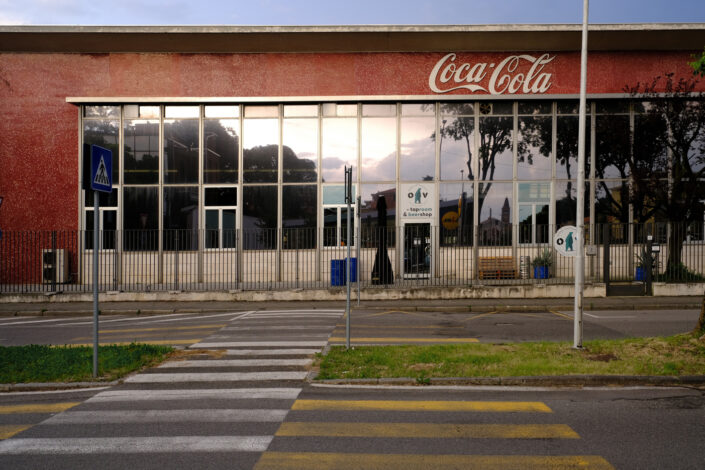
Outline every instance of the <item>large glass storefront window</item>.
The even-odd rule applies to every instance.
[[[316,247],[317,195],[317,185],[285,185],[282,192],[282,249],[310,249]]]
[[[579,116],[575,115],[563,115],[559,114],[556,119],[557,124],[556,135],[556,178],[565,179],[572,179],[577,178],[578,170],[578,145],[579,123]],[[589,179],[590,173],[590,116],[586,116],[585,162],[585,177]]]
[[[484,246],[507,246],[512,244],[512,216],[511,209],[513,196],[511,183],[483,182],[479,184],[479,229],[480,244]]]
[[[165,117],[175,119],[164,119],[164,183],[169,184],[198,183],[199,177],[198,166],[199,144],[199,106],[166,106],[165,111]]]
[[[361,143],[362,156],[361,165],[361,173],[362,181],[370,182],[377,181],[392,181],[396,180],[397,144],[397,128],[396,105],[364,105],[362,106]]]
[[[326,204],[326,188],[342,187],[344,166],[354,166],[353,181],[362,198],[363,243],[378,226],[377,202],[385,196],[387,229],[393,231],[402,221],[396,217],[396,190],[407,182],[430,182],[438,193],[432,221],[439,227],[439,244],[469,246],[478,238],[482,245],[508,246],[512,243],[543,243],[551,237],[540,226],[574,224],[577,168],[578,108],[576,100],[474,101],[413,103],[334,103],[165,105],[133,104],[83,107],[81,127],[83,142],[113,149],[115,201],[101,209],[101,222],[107,231],[125,230],[125,236],[103,241],[101,245],[129,250],[185,250],[231,248],[241,245],[233,233],[238,229],[256,234],[242,245],[252,249],[316,248],[322,234],[305,239],[288,234],[325,229],[322,246],[339,245],[344,204]],[[674,150],[666,147],[667,121],[652,112],[660,102],[616,100],[596,100],[589,105],[586,141],[586,188],[594,190],[593,207],[587,190],[585,214],[594,214],[594,223],[658,223],[666,219],[662,195],[653,191],[689,193],[684,182],[674,183]],[[705,166],[699,139],[695,141],[685,157],[694,173]],[[552,189],[539,200],[526,200],[522,192],[526,185]],[[83,192],[81,226],[90,230],[93,214]],[[232,195],[226,203],[211,204],[208,193],[227,190]],[[206,230],[207,237],[200,243],[197,230]],[[149,235],[161,229],[174,235]],[[685,101],[684,107],[702,105]],[[387,236],[390,247],[397,240]]]
[[[366,248],[377,247],[378,240],[385,240],[388,247],[395,246],[395,237],[394,237],[396,222],[396,187],[385,184],[377,185],[362,185],[361,190],[361,228],[362,246]],[[382,230],[386,233],[384,235],[380,234]],[[380,202],[384,200],[383,204]]]
[[[551,199],[550,188],[550,183],[546,182],[534,182],[530,183],[518,183],[518,203],[519,243],[524,244],[540,244],[549,242],[549,208]]]
[[[170,251],[177,250],[187,250],[194,251],[198,250],[198,188],[194,186],[190,187],[174,186],[176,187],[165,187],[163,195],[163,224],[164,232],[163,236],[164,250]]]
[[[247,106],[245,110],[245,116],[243,132],[243,183],[276,183],[278,179],[279,157],[279,131],[278,108],[274,106]]]
[[[272,249],[277,248],[277,231],[278,203],[277,186],[269,185],[252,186],[248,185],[243,187],[242,218],[243,240],[243,248],[251,250]]]
[[[403,104],[401,108],[402,115],[400,121],[400,179],[404,181],[434,181],[436,170],[435,128],[436,122],[434,109],[433,105]]]
[[[630,156],[630,118],[628,112],[628,102],[617,101],[597,102],[596,130],[595,135],[596,140],[595,177],[602,179],[616,178],[625,179],[631,175],[631,170],[629,162]]]
[[[119,172],[120,168],[119,145],[120,115],[120,106],[90,106],[84,108],[83,135],[83,140],[84,144],[97,145],[112,151],[112,177],[113,184],[119,184]]]
[[[494,109],[493,103],[483,103],[484,109],[488,115],[480,117],[479,134],[480,143],[479,148],[480,178],[484,180],[511,180],[513,176],[513,118],[509,116],[490,116]]]
[[[239,106],[205,106],[204,137],[203,182],[207,184],[220,183],[238,183],[238,164],[240,133]]]
[[[141,186],[131,187],[124,187],[123,194],[124,199],[123,206],[123,232],[124,247],[125,251],[154,251],[158,249],[159,241],[159,197],[158,188]]]
[[[348,216],[347,205],[345,202],[345,187],[342,185],[327,185],[322,187],[323,217],[323,246],[327,247],[346,246],[347,234],[347,222]],[[351,222],[351,234],[354,241],[356,223],[355,214],[355,208],[356,204],[354,204],[351,210],[350,218]],[[356,202],[356,186],[353,184],[352,193],[352,197]]]
[[[439,198],[440,242],[440,246],[471,246],[473,243],[474,215],[474,203],[473,182],[463,183],[441,184]]]
[[[284,107],[283,134],[283,181],[287,183],[310,182],[317,182],[318,152],[318,105],[293,105]]]
[[[521,180],[543,180],[552,178],[552,146],[553,120],[551,115],[552,111],[552,102],[519,102],[518,128],[519,132],[517,146],[517,177]]]
[[[595,182],[595,206],[596,218],[598,223],[625,224],[629,222],[629,184],[627,180],[617,181],[601,181],[599,180]]]
[[[440,141],[440,162],[441,180],[454,180],[475,179],[473,173],[473,160],[475,149],[474,134],[475,128],[474,105],[470,103],[440,103],[441,120],[439,129]]]
[[[344,182],[344,166],[353,166],[353,179],[357,180],[358,125],[357,118],[349,117],[353,110],[350,106],[354,106],[355,114],[357,109],[356,105],[337,105],[329,104],[328,106],[324,105],[324,117],[322,121],[321,137],[322,155],[322,165],[321,169],[323,182]],[[333,114],[334,110],[338,114]]]
[[[124,130],[124,184],[158,184],[159,174],[159,121],[152,119],[125,119]]]
[[[556,229],[566,225],[570,225],[577,226],[576,216],[577,202],[577,185],[576,181],[557,181],[555,184],[555,211]],[[585,186],[584,201],[584,223],[586,227],[589,225],[590,217],[590,202],[591,194],[590,183],[586,182]]]

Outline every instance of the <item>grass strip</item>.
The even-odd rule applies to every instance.
[[[95,380],[92,376],[93,366],[93,348],[84,346],[59,346],[37,345],[0,347],[0,383],[11,384],[37,382],[54,382],[109,381],[117,379],[129,373],[162,362],[174,349],[167,346],[134,343],[127,345],[109,345],[99,346],[99,376]]]
[[[480,343],[466,344],[367,346],[347,350],[343,347],[333,347],[325,356],[319,355],[315,364],[319,369],[318,380],[333,379],[411,378],[419,380],[429,378],[545,376],[562,375],[654,375],[673,376],[705,374],[705,338],[694,334],[683,334],[668,337],[640,338],[613,340],[598,340],[585,342],[583,350],[572,349],[572,342],[541,342],[498,344]]]

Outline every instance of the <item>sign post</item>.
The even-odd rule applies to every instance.
[[[346,248],[347,252],[346,257],[346,286],[347,290],[346,301],[346,348],[350,350],[350,322],[351,310],[350,306],[351,288],[351,269],[352,261],[350,257],[351,251],[350,245],[351,243],[351,224],[352,186],[352,166],[349,168],[345,167],[345,201],[347,205],[347,227]]]
[[[563,226],[555,233],[553,245],[556,251],[563,256],[575,258],[574,262],[576,281],[576,304],[580,300],[579,304],[580,308],[575,310],[574,323],[574,348],[582,348],[582,277],[578,278],[578,270],[583,270],[583,264],[579,261],[584,260],[583,255],[583,230],[581,226]],[[578,293],[578,280],[580,283],[580,290]]]
[[[584,251],[583,234],[585,233],[584,226],[585,173],[585,147],[586,99],[587,63],[588,20],[589,0],[583,0],[583,9],[582,41],[581,52],[580,87],[579,114],[578,157],[578,164],[576,210],[576,220],[579,236],[576,246],[576,261],[574,265],[575,292],[574,307],[574,349],[582,349],[583,329],[583,300],[584,278]]]
[[[99,243],[100,239],[99,234],[99,221],[100,217],[99,208],[99,193],[104,192],[108,193],[112,192],[112,151],[95,145],[90,146],[90,154],[91,169],[90,174],[91,188],[93,192],[94,207],[93,218],[94,222],[93,227],[93,326],[94,330],[93,335],[93,377],[97,377],[98,373],[98,364],[99,322],[98,318],[99,312],[98,300],[99,276]]]

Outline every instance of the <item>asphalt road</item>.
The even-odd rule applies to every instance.
[[[149,468],[320,469],[446,469],[451,468],[540,469],[702,469],[705,444],[702,435],[705,418],[705,392],[680,388],[648,389],[559,390],[463,387],[411,387],[379,388],[299,386],[291,383],[248,384],[248,389],[232,390],[233,383],[225,381],[204,385],[176,382],[156,388],[155,384],[128,384],[105,391],[0,396],[0,430],[12,423],[28,426],[28,430],[0,443],[0,468],[142,469]],[[30,406],[46,407],[33,412],[6,413],[12,406],[31,411]],[[254,414],[240,419],[233,415],[244,408]],[[72,407],[59,415],[48,411],[52,408]]]
[[[537,341],[573,341],[573,312],[554,310],[539,312],[518,312],[494,311],[479,313],[457,313],[391,310],[381,312],[373,310],[354,310],[351,316],[351,341],[355,344],[371,344],[429,342],[510,342]],[[671,335],[691,331],[697,322],[699,310],[641,310],[611,311],[584,311],[584,339],[614,339],[631,337]],[[345,340],[345,325],[341,322],[334,332],[331,343],[342,344]]]
[[[564,310],[553,310],[541,312],[518,312],[494,311],[478,313],[460,312],[429,312],[398,309],[382,310],[353,310],[351,317],[351,340],[353,344],[369,344],[475,342],[544,341],[573,341],[573,323],[572,312]],[[141,342],[189,346],[229,325],[234,320],[233,328],[238,328],[237,319],[249,312],[214,312],[153,315],[116,315],[100,316],[100,344]],[[672,335],[692,330],[699,315],[699,310],[601,310],[584,312],[584,339],[611,339],[642,336]],[[45,344],[92,344],[93,324],[90,316],[62,317],[23,317],[0,317],[0,345]],[[330,344],[344,344],[346,337],[345,320],[341,317],[330,338]],[[300,310],[273,310],[285,316],[287,311],[295,313]],[[295,329],[298,325],[294,324],[289,327]],[[243,335],[250,330],[242,330]]]
[[[124,383],[110,388],[54,393],[0,393],[0,468],[105,469],[142,468],[327,469],[555,469],[702,469],[705,455],[705,391],[682,388],[537,389],[489,387],[370,387],[309,385],[305,381],[313,355],[343,331],[344,319],[340,310],[261,311],[228,313],[104,317],[102,339],[110,342],[135,340],[172,342],[189,348],[188,355],[127,378]],[[569,336],[573,323],[567,312],[521,313],[464,313],[363,311],[352,314],[353,337],[375,344],[394,342],[492,341]],[[697,311],[632,312],[597,312],[586,318],[586,336],[622,337],[644,331],[665,335],[691,329],[697,315]],[[42,318],[20,317],[0,320],[0,337],[15,342],[82,342],[90,329],[89,318]]]

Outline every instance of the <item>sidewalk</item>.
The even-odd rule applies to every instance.
[[[197,301],[134,301],[130,302],[101,302],[99,306],[102,315],[120,314],[125,315],[147,315],[181,313],[200,313],[259,310],[316,309],[345,309],[346,301],[287,301],[251,302]],[[351,301],[352,309],[382,310],[399,309],[414,311],[480,312],[495,311],[520,311],[573,310],[574,304],[572,298],[510,299],[493,299],[417,300],[387,300],[361,301],[359,306],[356,300]],[[583,305],[585,311],[598,310],[633,310],[700,309],[703,301],[702,296],[681,296],[677,297],[605,297],[585,298]],[[92,302],[0,303],[0,316],[61,316],[92,315]]]

